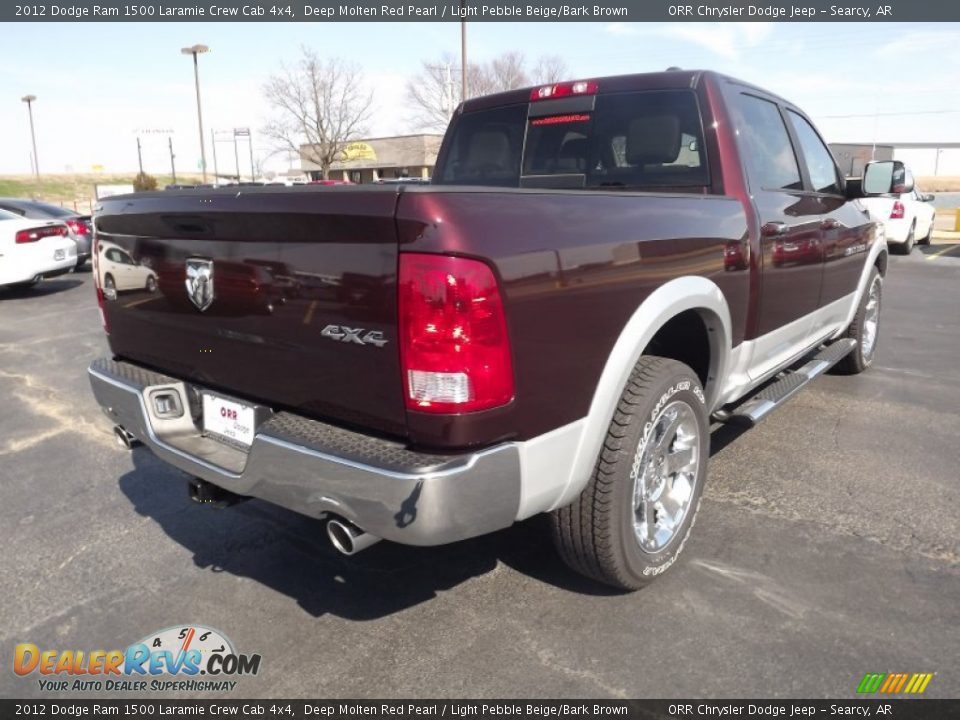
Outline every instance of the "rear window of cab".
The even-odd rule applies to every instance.
[[[612,189],[702,188],[710,184],[699,109],[694,92],[686,90],[660,90],[599,95],[583,109],[544,114],[539,106],[537,114],[529,113],[528,103],[466,113],[454,125],[447,149],[434,182],[438,184],[477,185],[483,186]]]

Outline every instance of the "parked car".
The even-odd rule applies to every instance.
[[[145,290],[151,293],[157,291],[157,273],[150,267],[133,259],[132,255],[116,244],[104,242],[98,244],[98,259],[95,263],[95,269],[99,285],[106,292],[116,297],[116,293],[134,290]]]
[[[935,222],[934,195],[924,193],[915,187],[910,191],[887,196],[867,198],[863,201],[873,217],[884,225],[887,243],[894,250],[902,254],[908,254],[912,251],[914,244],[930,244]]]
[[[69,209],[48,203],[31,200],[15,198],[0,198],[0,209],[7,211],[26,218],[40,220],[55,220],[65,223],[69,228],[77,247],[77,267],[81,266],[91,257],[92,231],[92,222],[90,216],[81,214]]]
[[[174,270],[179,303],[124,303],[99,295],[111,353],[88,368],[92,389],[124,448],[140,442],[189,475],[192,498],[226,505],[254,496],[326,522],[334,548],[351,555],[383,539],[411,545],[438,545],[492,532],[539,513],[550,513],[555,547],[573,569],[616,588],[637,589],[671,568],[687,541],[706,481],[711,421],[754,425],[827,369],[856,374],[872,365],[877,344],[887,251],[881,231],[859,200],[904,186],[902,162],[870,162],[860,183],[846,183],[819,133],[799,107],[765,90],[712,72],[676,71],[555,84],[470,99],[458,108],[443,141],[432,185],[362,185],[311,192],[256,188],[130,195],[105,199],[97,217],[98,238],[130,253],[157,252]],[[270,313],[217,314],[221,280],[230,284],[244,258],[282,263],[284,276],[316,279]]]
[[[0,286],[11,288],[21,288],[32,287],[46,277],[53,277],[71,272],[77,265],[77,245],[66,224],[51,220],[31,219],[0,209]]]

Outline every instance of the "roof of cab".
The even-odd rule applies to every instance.
[[[639,90],[675,89],[696,88],[702,79],[709,76],[716,80],[729,82],[749,88],[778,99],[788,104],[793,104],[776,94],[747,82],[709,70],[669,70],[659,72],[641,73],[593,78],[581,78],[565,82],[575,82],[579,80],[588,80],[598,83],[598,94]],[[469,99],[458,107],[457,114],[495,107],[529,102],[532,90],[551,84],[546,83]]]

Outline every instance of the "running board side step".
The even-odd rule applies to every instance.
[[[800,360],[803,364],[784,371],[742,400],[718,410],[713,416],[717,421],[748,427],[756,425],[771,412],[782,405],[813,380],[834,366],[856,347],[856,339],[844,338],[820,348],[808,359]]]

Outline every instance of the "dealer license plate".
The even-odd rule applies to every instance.
[[[217,436],[240,443],[245,446],[250,446],[253,442],[255,431],[255,413],[254,408],[210,394],[203,393],[203,420],[204,430]]]

